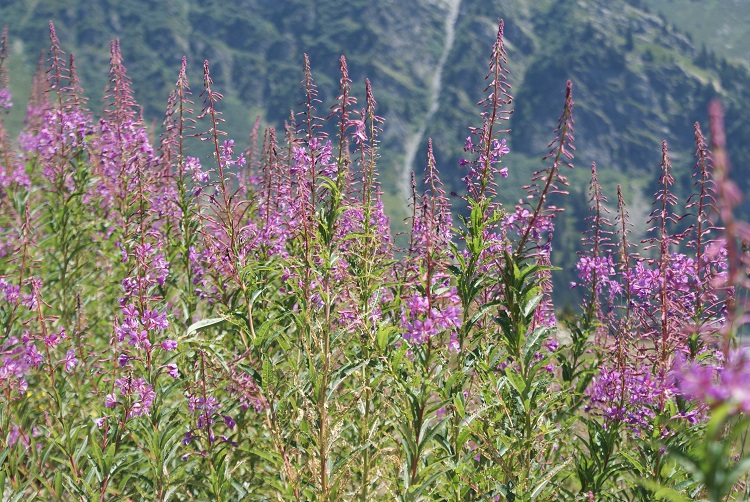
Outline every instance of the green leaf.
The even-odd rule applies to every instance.
[[[519,395],[523,396],[527,388],[526,383],[521,375],[509,367],[510,368],[506,368],[506,379],[516,391]]]
[[[405,460],[408,466],[410,465],[417,454],[417,446],[409,424],[404,420],[398,424],[397,429],[402,440],[402,444],[404,448]]]
[[[383,327],[379,328],[376,337],[376,342],[380,351],[384,352],[392,336],[397,330],[395,327],[391,326],[392,327]]]
[[[527,297],[525,298],[525,302],[522,313],[524,317],[528,318],[533,312],[539,304],[543,297],[543,293],[537,293],[542,288],[538,287],[534,287],[532,290],[527,293]]]
[[[218,324],[225,321],[226,318],[221,317],[217,318],[211,318],[202,320],[192,324],[188,329],[186,336],[191,336],[199,331],[204,328]]]
[[[264,389],[269,390],[276,385],[275,375],[272,362],[271,363],[270,358],[266,357],[263,362],[262,367],[262,381],[260,383]]]
[[[400,347],[394,352],[392,360],[391,361],[394,372],[399,370],[404,357],[408,349],[408,343],[402,343]]]
[[[456,439],[457,446],[459,449],[462,448],[471,435],[473,431],[468,427],[464,427],[459,430],[458,435]]]
[[[454,396],[453,401],[457,416],[462,419],[464,418],[465,414],[465,408],[463,404],[462,399],[458,396]]]
[[[532,500],[539,496],[542,491],[545,487],[552,479],[555,475],[567,466],[572,460],[572,458],[568,458],[568,459],[551,469],[540,481],[534,488],[531,492],[531,498]]]
[[[436,434],[442,430],[444,425],[444,421],[440,421],[442,422],[438,422],[433,426],[423,426],[421,433],[421,438],[419,438],[419,451],[425,451],[426,447]]]
[[[444,468],[440,468],[420,484],[418,488],[408,493],[409,497],[409,500],[418,500],[422,494],[424,490],[430,487],[434,486],[434,481],[447,470]]]
[[[541,347],[542,343],[547,339],[550,330],[549,327],[544,326],[535,329],[525,341],[524,346],[522,349],[522,357],[527,366],[531,361],[531,360]]]
[[[340,391],[340,387],[343,381],[352,373],[356,371],[367,363],[367,361],[362,361],[349,363],[337,369],[331,376],[328,384],[327,399],[334,400],[336,392]]]
[[[637,484],[653,492],[654,496],[654,500],[667,500],[671,502],[689,502],[691,499],[678,492],[671,488],[662,486],[658,483],[652,480],[636,477],[635,480]]]
[[[60,470],[58,470],[55,474],[54,487],[55,493],[59,499],[62,497],[62,474]]]
[[[623,457],[635,468],[638,473],[643,473],[647,471],[647,470],[639,460],[631,453],[622,449],[619,453]]]

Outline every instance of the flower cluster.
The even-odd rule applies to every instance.
[[[665,278],[671,302],[674,306],[675,312],[687,312],[695,302],[696,296],[700,292],[698,272],[695,259],[680,253],[672,253],[669,258]],[[650,267],[647,262],[641,259],[630,272],[629,280],[632,298],[647,304],[643,307],[648,307],[647,301],[657,294],[662,286],[661,271],[657,268]]]
[[[488,195],[494,195],[496,182],[494,180],[496,174],[503,178],[508,178],[508,167],[498,167],[504,156],[510,151],[504,138],[501,140],[493,139],[491,148],[489,150],[489,156],[478,145],[474,145],[470,135],[466,140],[464,151],[477,155],[473,161],[464,158],[460,159],[459,163],[462,168],[468,166],[469,172],[461,179],[467,187],[467,191],[470,197],[481,197],[482,192]],[[481,131],[483,137],[486,135],[487,131]],[[480,134],[476,130],[474,134]]]
[[[113,409],[119,406],[123,406],[125,410],[125,417],[131,418],[148,414],[152,408],[155,395],[152,385],[142,378],[134,378],[131,376],[115,379],[115,387],[119,392],[119,397],[117,393],[106,394],[104,403],[106,408]]]
[[[193,157],[186,157],[185,166],[186,171],[190,173],[194,184],[194,190],[193,195],[196,196],[200,195],[203,186],[207,184],[210,178],[210,173],[202,169],[200,159]]]
[[[0,88],[0,110],[4,109],[5,110],[10,110],[13,105],[10,91],[7,89]]]
[[[617,296],[622,293],[622,286],[618,280],[616,271],[611,254],[609,255],[596,257],[588,256],[581,256],[576,265],[581,285],[588,288],[595,286],[596,294],[607,293],[611,302]],[[576,283],[571,283],[571,288],[579,285]]]
[[[126,341],[135,348],[150,352],[152,346],[153,332],[164,332],[169,326],[165,313],[160,313],[156,310],[145,310],[141,315],[136,307],[132,304],[127,304],[121,308],[123,320],[116,325],[115,332],[118,342]],[[172,340],[165,340],[158,345],[165,351],[170,351],[176,349],[176,343]]]
[[[552,216],[543,214],[535,215],[527,206],[517,205],[514,212],[507,213],[503,221],[503,226],[508,230],[508,234],[512,230],[516,235],[520,236],[527,232],[531,240],[539,242],[544,241],[543,246],[549,247],[549,238],[554,229],[554,222]]]
[[[225,167],[242,167],[246,165],[246,160],[243,153],[239,154],[235,160],[234,155],[234,139],[230,139],[224,141],[219,150],[219,162]]]
[[[37,368],[43,363],[43,356],[38,350],[36,345],[27,332],[20,339],[14,336],[7,338],[0,347],[0,392],[6,394],[15,393],[22,394],[26,392],[28,388],[28,382],[26,378],[30,370]]]
[[[478,146],[473,144],[471,136],[467,136],[463,150],[468,153],[478,153],[478,157],[475,164],[464,158],[459,161],[460,166],[470,166],[468,174],[461,180],[468,185],[471,185],[482,173],[477,169],[477,165],[481,166],[484,165],[487,159],[482,151],[478,151]],[[489,164],[493,166],[501,162],[503,157],[510,152],[506,144],[506,138],[499,140],[493,138],[489,159]],[[495,171],[498,174],[503,178],[508,178],[508,168],[505,167]]]
[[[112,205],[117,201],[129,201],[132,195],[139,190],[139,179],[141,188],[148,191],[143,195],[156,194],[156,187],[146,179],[147,167],[154,163],[154,152],[149,140],[147,131],[139,122],[130,120],[120,123],[113,123],[102,118],[96,128],[96,134],[92,140],[92,149],[98,162],[97,171],[100,180],[98,190],[102,208]]]
[[[323,141],[317,137],[312,137],[309,141],[307,147],[295,147],[293,151],[293,156],[294,164],[290,173],[293,178],[300,178],[311,175],[313,169],[317,170],[313,176],[324,176],[329,178],[335,180],[337,172],[335,162],[333,162],[333,150],[331,141],[327,140]]]
[[[25,189],[30,187],[31,181],[28,174],[21,163],[15,162],[9,162],[9,165],[0,165],[0,189],[5,189],[14,185]],[[4,191],[0,191],[0,194],[5,195]]]
[[[28,449],[32,444],[32,439],[41,435],[39,428],[35,426],[31,428],[30,434],[17,425],[13,425],[8,435],[8,446],[12,447],[19,443],[24,447],[24,450]],[[37,442],[35,445],[37,452],[41,450],[43,446],[41,442]]]
[[[449,348],[454,351],[458,350],[456,330],[461,327],[462,323],[460,301],[455,287],[447,288],[429,298],[417,293],[406,299],[404,308],[402,308],[400,325],[404,329],[403,338],[411,344],[424,344],[435,338],[442,333],[449,331]]]
[[[685,398],[714,407],[724,404],[730,405],[733,413],[750,413],[750,350],[746,346],[731,350],[726,359],[722,357],[703,360],[688,360],[681,354],[676,355],[674,364],[673,377],[679,393]]]
[[[152,287],[156,285],[163,286],[169,273],[169,264],[166,259],[165,254],[160,249],[149,242],[141,244],[136,244],[133,249],[133,254],[136,260],[138,266],[134,275],[129,276],[122,281],[122,287],[127,298],[138,295],[139,293],[148,291]],[[129,259],[129,255],[123,247],[122,252],[122,261],[126,263]]]
[[[624,424],[637,436],[651,431],[652,421],[659,407],[660,396],[672,390],[660,382],[651,374],[650,369],[645,366],[639,367],[628,366],[624,368],[610,367],[602,367],[599,373],[587,390],[589,401],[586,408],[589,412],[601,415],[604,419],[605,425],[610,424],[616,426]]]
[[[237,370],[232,373],[229,379],[226,389],[229,393],[235,397],[239,405],[242,410],[253,408],[256,412],[260,412],[264,410],[268,407],[268,403],[264,397],[255,379],[246,371]]]
[[[265,223],[261,223],[250,221],[241,229],[241,239],[244,245],[242,252],[244,257],[256,256],[261,257],[277,257],[283,259],[287,258],[289,254],[287,250],[287,242],[289,238],[289,231],[284,219],[280,214],[275,213],[270,215]]]
[[[55,158],[64,152],[69,155],[86,146],[86,140],[93,132],[92,116],[90,112],[77,108],[62,110],[46,110],[40,128],[32,134],[25,134],[21,136],[21,148],[29,155],[38,155],[42,163],[45,177],[50,180],[55,180],[56,174],[53,170],[56,164],[61,163]],[[69,159],[61,159],[65,162]]]
[[[214,396],[204,396],[188,395],[188,409],[196,418],[196,428],[190,430],[184,435],[183,442],[185,446],[189,445],[192,441],[201,437],[200,431],[204,431],[209,444],[214,442],[218,439],[237,447],[237,443],[230,441],[227,435],[216,435],[212,427],[218,422],[223,423],[227,430],[232,430],[236,427],[236,421],[229,415],[223,415],[219,413],[222,406]],[[199,455],[205,455],[205,451],[200,451]],[[186,458],[190,455],[187,454],[182,457]]]

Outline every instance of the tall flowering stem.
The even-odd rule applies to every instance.
[[[566,88],[564,110],[558,121],[558,125],[555,131],[556,138],[549,144],[550,150],[543,160],[551,159],[552,163],[548,168],[535,172],[532,178],[532,183],[525,187],[529,195],[531,210],[528,214],[514,252],[515,259],[536,255],[535,251],[541,249],[536,245],[532,245],[531,250],[526,247],[533,241],[538,241],[541,236],[540,232],[548,228],[548,222],[560,209],[553,206],[547,206],[547,199],[552,193],[567,194],[562,188],[567,186],[567,180],[561,173],[560,169],[563,164],[573,168],[569,161],[573,156],[573,116],[572,81],[567,81]]]
[[[70,325],[75,308],[75,296],[69,292],[78,290],[86,257],[87,245],[91,237],[82,214],[84,207],[91,196],[88,192],[92,176],[89,164],[89,146],[87,138],[93,132],[92,115],[84,106],[85,102],[75,70],[75,61],[72,54],[67,62],[55,32],[54,24],[49,23],[51,45],[48,57],[47,82],[47,93],[53,95],[51,107],[46,110],[39,131],[29,131],[25,144],[28,155],[32,156],[41,166],[47,201],[44,221],[49,222],[51,238],[45,242],[49,255],[55,257],[58,281],[52,285],[54,301],[62,326]]]
[[[694,186],[698,189],[698,193],[693,195],[688,201],[686,209],[695,208],[694,238],[693,242],[696,249],[696,271],[701,289],[701,294],[696,295],[695,312],[700,313],[704,308],[703,303],[706,289],[708,285],[705,276],[705,270],[702,265],[704,253],[705,240],[711,229],[710,221],[708,221],[708,213],[713,207],[714,202],[713,195],[713,185],[710,175],[709,165],[710,157],[705,140],[698,121],[694,126],[694,135],[696,147],[695,155],[696,161],[693,177],[695,178]]]
[[[404,470],[404,489],[408,492],[420,492],[429,486],[429,470],[425,469],[426,460],[435,454],[429,438],[433,437],[443,426],[437,413],[449,398],[451,390],[462,386],[462,379],[443,389],[438,384],[441,367],[447,363],[450,354],[458,349],[457,333],[461,326],[461,315],[456,288],[451,285],[449,276],[451,225],[450,204],[442,187],[430,139],[428,143],[426,163],[423,180],[424,192],[421,197],[415,194],[410,254],[407,273],[409,281],[400,293],[403,299],[400,322],[403,342],[413,356],[414,377],[399,383],[402,390],[404,407],[408,410],[407,417],[397,426],[405,459]]]
[[[481,205],[486,199],[491,199],[496,193],[495,174],[507,177],[507,168],[499,169],[496,165],[507,151],[504,140],[496,140],[496,135],[509,131],[497,129],[503,122],[508,121],[512,112],[510,108],[513,98],[509,93],[510,87],[507,81],[508,72],[504,38],[504,20],[500,19],[496,40],[493,46],[488,73],[484,79],[489,82],[484,91],[486,97],[477,104],[483,108],[482,114],[483,122],[482,128],[470,128],[471,135],[467,139],[465,149],[468,153],[475,154],[475,159],[471,161],[462,161],[462,164],[470,166],[470,172],[464,179],[467,185],[469,200]],[[477,140],[475,145],[472,137]]]
[[[505,138],[500,139],[496,136],[509,131],[499,127],[510,119],[513,98],[509,93],[511,88],[507,80],[508,74],[504,35],[504,20],[500,19],[489,65],[489,71],[484,78],[488,83],[484,90],[485,97],[477,103],[481,107],[482,128],[471,128],[464,150],[474,158],[461,160],[460,164],[470,170],[463,180],[467,188],[466,199],[469,205],[470,218],[461,218],[463,225],[460,238],[466,243],[466,252],[460,251],[456,245],[451,252],[458,262],[457,290],[462,304],[463,317],[462,328],[458,334],[459,354],[463,354],[469,332],[474,324],[482,319],[482,315],[477,316],[475,301],[486,295],[490,283],[486,280],[486,275],[494,265],[502,266],[501,249],[506,245],[504,229],[498,225],[502,216],[499,203],[493,200],[496,193],[496,174],[505,179],[508,175],[508,167],[498,167],[504,156],[509,152]],[[497,303],[498,298],[483,298],[491,302]]]
[[[555,131],[556,138],[549,144],[550,150],[543,160],[553,159],[551,163],[546,169],[537,171],[532,175],[531,184],[524,187],[528,194],[526,201],[516,206],[516,213],[506,216],[505,222],[515,227],[518,239],[514,244],[515,248],[512,253],[512,261],[519,264],[531,259],[538,261],[542,267],[539,271],[542,277],[543,299],[536,309],[535,323],[553,326],[556,322],[550,298],[552,283],[550,274],[551,266],[551,241],[554,228],[553,219],[562,209],[548,204],[547,198],[554,194],[568,194],[563,189],[567,184],[567,180],[560,170],[562,164],[573,167],[569,161],[573,156],[573,115],[572,82],[568,80],[563,112],[558,121],[558,125]]]
[[[357,202],[361,209],[353,214],[359,219],[357,212],[361,211],[361,230],[357,244],[358,252],[347,259],[357,284],[358,296],[356,304],[362,320],[358,328],[363,349],[363,359],[366,363],[362,368],[361,380],[364,390],[364,406],[360,418],[360,443],[364,448],[361,458],[360,469],[362,484],[360,500],[367,501],[371,494],[373,460],[377,450],[370,445],[376,430],[373,425],[377,423],[372,413],[385,401],[374,392],[374,382],[381,375],[370,367],[370,363],[380,352],[378,338],[386,324],[382,310],[387,294],[383,282],[389,270],[392,256],[389,222],[382,203],[376,168],[378,137],[383,118],[376,115],[376,103],[369,79],[365,82],[366,104],[358,120],[349,121],[355,128],[354,136],[361,172],[361,199]]]
[[[586,219],[590,226],[585,233],[584,244],[588,249],[588,256],[582,256],[578,263],[579,276],[585,281],[590,293],[589,299],[585,303],[585,318],[602,322],[601,296],[605,289],[612,289],[610,278],[614,271],[610,257],[607,252],[612,246],[612,225],[606,215],[610,212],[606,206],[607,200],[599,183],[596,164],[592,162],[589,192],[590,214]],[[612,302],[612,294],[618,291],[610,292],[610,305]]]
[[[191,322],[197,306],[196,288],[199,280],[197,276],[200,268],[197,262],[198,233],[200,210],[197,200],[208,175],[202,171],[198,159],[187,156],[187,148],[185,140],[194,128],[194,123],[191,94],[186,72],[187,60],[183,57],[175,87],[170,95],[164,121],[164,134],[160,148],[160,157],[159,162],[162,166],[162,178],[167,195],[166,206],[163,211],[172,225],[178,228],[179,242],[176,259],[182,261],[183,280],[181,288],[184,293],[185,309],[185,322]],[[176,189],[176,197],[168,195]]]
[[[318,131],[322,126],[322,118],[317,115],[317,106],[320,102],[316,86],[313,81],[309,57],[305,53],[304,60],[304,78],[302,84],[305,94],[305,99],[303,103],[304,111],[299,113],[303,118],[300,125],[300,130],[308,144],[316,145],[327,138],[326,134]],[[317,210],[318,174],[319,154],[316,148],[311,145],[309,155],[309,164],[306,171],[300,173],[300,178],[297,182],[302,190],[300,195],[305,196],[302,217],[309,217]]]
[[[615,297],[621,292],[619,284],[614,277],[615,271],[611,254],[613,230],[607,215],[609,211],[606,206],[607,200],[599,183],[596,164],[592,163],[589,190],[590,215],[585,219],[589,225],[582,240],[584,251],[579,253],[579,260],[577,266],[580,284],[574,283],[570,287],[581,286],[586,288],[582,302],[582,314],[575,321],[567,323],[572,343],[557,356],[561,366],[563,380],[572,385],[569,401],[574,408],[581,405],[585,397],[585,391],[591,380],[598,361],[588,355],[591,351],[591,335],[594,334],[594,345],[602,346],[606,332],[606,320],[611,315]],[[603,304],[609,308],[604,309]]]
[[[629,332],[630,325],[631,305],[631,294],[632,290],[630,282],[632,275],[630,261],[631,260],[630,243],[627,238],[631,231],[631,225],[629,221],[629,216],[622,191],[622,187],[618,183],[617,190],[617,215],[616,222],[619,239],[618,247],[619,267],[622,272],[623,283],[623,289],[625,297],[625,312],[624,316],[625,326],[625,331]]]
[[[234,248],[238,240],[238,225],[237,216],[233,209],[233,203],[234,190],[230,183],[230,176],[229,167],[235,163],[231,158],[233,151],[233,141],[224,141],[223,147],[219,139],[227,134],[219,128],[224,121],[217,108],[218,102],[224,97],[212,89],[213,81],[210,75],[209,62],[205,60],[203,66],[203,80],[204,88],[201,94],[203,101],[203,109],[196,120],[207,119],[209,128],[201,137],[201,141],[209,141],[213,147],[213,152],[217,165],[217,177],[215,191],[211,200],[221,227],[226,233],[226,246],[230,248],[234,256],[237,256],[238,249]]]
[[[351,95],[351,82],[345,57],[342,55],[340,58],[340,76],[339,94],[336,105],[331,108],[331,117],[336,116],[338,123],[338,147],[337,170],[335,178],[340,192],[344,193],[347,180],[347,176],[344,176],[349,161],[348,150],[348,129],[352,124],[350,117],[351,113],[356,113],[352,108],[357,102],[356,98]]]
[[[691,359],[695,358],[706,344],[700,332],[710,329],[709,325],[717,321],[721,316],[720,310],[723,303],[722,298],[727,296],[726,289],[717,284],[718,275],[722,273],[723,263],[721,252],[717,253],[711,249],[718,249],[718,241],[711,235],[718,230],[712,222],[712,215],[715,211],[715,197],[716,189],[712,173],[711,156],[699,124],[697,121],[694,126],[694,139],[696,148],[694,156],[696,160],[694,168],[693,179],[694,193],[687,199],[686,210],[693,220],[689,233],[688,247],[695,249],[694,274],[698,287],[691,310],[693,314],[693,332],[686,339],[686,350]]]
[[[0,35],[0,116],[7,114],[13,105],[10,92],[8,88],[9,84],[8,73],[8,27],[6,23],[3,28],[2,32]]]
[[[716,186],[716,205],[723,228],[728,269],[726,282],[731,287],[735,288],[734,294],[727,300],[726,305],[725,316],[728,322],[722,327],[722,351],[727,356],[733,344],[733,337],[736,327],[734,323],[740,318],[737,316],[736,287],[746,288],[748,285],[745,276],[745,269],[747,265],[747,255],[741,251],[738,242],[746,243],[750,242],[750,226],[745,222],[737,221],[734,216],[733,210],[741,200],[742,196],[738,187],[728,176],[730,166],[726,149],[726,139],[724,127],[724,114],[722,104],[718,101],[712,101],[709,108],[709,113],[711,137],[711,156],[713,161],[714,175]]]
[[[658,232],[658,236],[644,241],[651,243],[654,247],[658,246],[658,253],[659,281],[658,298],[660,321],[658,326],[660,339],[658,345],[659,359],[662,371],[666,372],[672,339],[675,334],[676,326],[672,325],[670,314],[672,307],[670,301],[668,271],[670,267],[670,247],[679,243],[679,236],[672,235],[668,228],[669,224],[675,225],[679,219],[672,211],[677,201],[677,196],[669,189],[674,183],[674,179],[671,173],[671,164],[666,140],[662,144],[662,153],[660,187],[654,203],[657,207],[653,210],[646,223],[656,225],[649,230]]]
[[[217,290],[218,298],[228,312],[243,308],[247,330],[239,329],[243,349],[247,352],[248,346],[247,331],[252,335],[254,331],[253,298],[255,284],[248,280],[245,271],[252,257],[247,248],[252,245],[247,242],[248,234],[243,232],[244,222],[253,209],[252,201],[241,199],[240,189],[235,183],[237,176],[236,169],[245,168],[246,160],[242,154],[235,156],[233,139],[220,141],[221,137],[227,134],[219,128],[224,121],[217,106],[223,96],[214,90],[209,68],[209,62],[205,61],[203,67],[204,89],[201,95],[203,99],[203,108],[196,120],[205,119],[208,123],[208,129],[198,135],[202,141],[210,142],[217,167],[211,171],[215,176],[211,180],[207,175],[201,189],[210,192],[207,194],[210,210],[201,216],[203,242],[212,262],[213,285]],[[240,307],[239,301],[245,303]]]

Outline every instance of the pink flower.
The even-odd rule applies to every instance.
[[[75,356],[75,353],[73,349],[67,351],[65,359],[63,360],[65,363],[65,369],[67,373],[71,373],[79,361]]]
[[[116,395],[114,393],[110,393],[105,396],[105,407],[108,408],[114,408],[120,403],[118,403]]]
[[[234,429],[236,423],[232,417],[228,415],[224,417],[224,422],[226,426],[230,429]]]
[[[162,349],[166,351],[171,351],[176,349],[177,347],[177,342],[172,340],[167,340],[161,343],[161,345]]]
[[[179,372],[176,364],[172,363],[171,363],[166,366],[166,367],[168,371],[166,372],[173,378],[179,378]]]

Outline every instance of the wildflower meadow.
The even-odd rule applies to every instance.
[[[605,194],[591,165],[590,211],[574,289],[583,299],[574,315],[557,318],[552,292],[554,222],[564,205],[574,149],[574,85],[560,90],[558,127],[550,133],[549,152],[525,188],[527,197],[514,206],[498,203],[510,166],[504,163],[512,101],[501,20],[495,42],[489,40],[487,81],[477,83],[477,122],[468,126],[463,165],[465,192],[445,194],[429,141],[423,171],[413,175],[406,247],[396,245],[378,181],[378,137],[384,125],[369,80],[364,96],[354,97],[345,58],[341,56],[338,98],[332,103],[319,102],[311,61],[300,62],[299,106],[279,128],[256,126],[248,139],[230,138],[222,131],[222,94],[214,88],[208,60],[190,74],[184,58],[160,128],[146,125],[133,95],[118,40],[113,41],[103,111],[92,114],[76,74],[76,59],[65,53],[50,22],[50,48],[33,81],[24,130],[10,138],[1,119],[14,102],[8,90],[7,27],[0,48],[0,500],[403,501],[724,501],[750,498],[748,428],[750,408],[750,351],[737,342],[745,317],[750,226],[734,215],[742,195],[730,178],[721,104],[712,103],[707,136],[696,122],[693,196],[677,201],[668,146],[664,142],[646,240],[634,239],[623,193]]]

